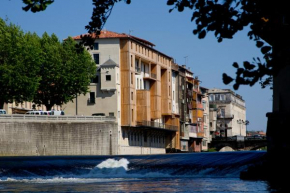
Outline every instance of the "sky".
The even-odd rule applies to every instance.
[[[247,28],[235,35],[233,39],[225,39],[222,43],[218,43],[212,32],[203,39],[198,39],[192,32],[195,28],[195,24],[190,21],[192,12],[188,9],[183,12],[174,11],[169,13],[170,6],[167,6],[166,0],[133,0],[129,6],[124,2],[120,2],[115,5],[111,14],[104,27],[107,30],[119,33],[127,33],[151,42],[156,45],[155,49],[173,58],[177,64],[181,65],[185,64],[201,81],[201,87],[210,88],[231,89],[236,93],[242,96],[246,104],[246,116],[249,123],[247,130],[266,131],[267,123],[266,113],[272,111],[272,91],[268,88],[262,90],[258,83],[252,87],[246,86],[242,86],[237,90],[233,90],[233,84],[225,85],[222,80],[222,74],[225,73],[235,78],[235,68],[232,67],[233,62],[238,62],[241,66],[243,61],[253,61],[253,58],[262,57],[259,49],[255,47],[255,42],[249,39],[247,35]],[[49,34],[55,33],[61,41],[69,36],[75,36],[86,33],[85,26],[89,23],[93,9],[92,0],[57,0],[43,12],[36,13],[26,12],[22,10],[23,5],[22,0],[0,0],[0,18],[6,19],[10,22],[19,26],[25,32],[36,32],[40,37],[45,31]]]

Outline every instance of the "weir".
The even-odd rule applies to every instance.
[[[223,152],[201,153],[174,154],[154,155],[137,155],[103,156],[39,156],[11,157],[0,157],[0,178],[4,180],[8,178],[16,178],[21,180],[26,179],[50,179],[56,176],[59,178],[113,178],[129,178],[136,177],[140,178],[149,177],[210,177],[239,178],[241,172],[251,165],[260,163],[264,160],[266,152],[262,151],[244,151],[242,152]]]

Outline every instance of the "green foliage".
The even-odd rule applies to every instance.
[[[55,1],[53,0],[23,0],[23,3],[27,4],[26,5],[24,8],[23,6],[23,10],[28,11],[30,10],[35,13],[36,12],[40,11],[44,11],[47,7],[49,5],[53,3]]]
[[[39,38],[36,34],[29,33],[25,34],[20,29],[18,26],[12,24],[8,24],[0,18],[0,86],[0,105],[4,104],[2,103],[13,102],[20,103],[24,101],[31,101],[35,92],[36,92],[39,82],[40,78],[38,75],[39,67],[41,63],[40,57],[41,53]]]
[[[49,109],[54,105],[61,105],[70,101],[78,95],[88,93],[88,86],[92,77],[94,77],[96,68],[94,63],[89,53],[81,46],[77,45],[73,39],[69,38],[61,44],[55,34],[50,36],[45,32],[41,38],[34,33],[24,33],[19,27],[12,24],[8,25],[0,18],[0,94],[0,107],[5,103],[12,102],[21,103],[25,101],[31,101],[39,105],[43,104]]]
[[[69,38],[61,44],[58,39],[55,35],[49,36],[48,34],[44,33],[41,40],[42,52],[42,60],[43,60],[40,71],[41,81],[40,81],[38,90],[34,98],[33,102],[37,104],[44,104],[49,110],[54,105],[61,105],[70,101],[78,95],[87,93],[90,80],[95,74],[95,66],[89,53],[82,47],[78,47],[73,39]]]
[[[265,62],[261,62],[260,58],[254,58],[252,63],[245,61],[243,67],[239,68],[236,62],[232,65],[237,69],[236,74],[236,78],[229,79],[228,76],[223,75],[224,84],[228,84],[235,80],[234,89],[238,89],[240,85],[248,85],[252,86],[256,83],[259,82],[263,88],[272,84],[273,76],[276,76],[290,61],[289,49],[290,15],[287,4],[287,1],[275,2],[268,0],[179,0],[167,0],[167,5],[172,7],[169,11],[177,10],[181,12],[187,9],[192,10],[192,14],[191,21],[196,24],[193,34],[198,36],[200,39],[205,38],[207,33],[213,32],[216,37],[218,42],[222,42],[224,38],[231,39],[238,32],[249,26],[250,28],[248,35],[250,39],[256,41],[256,45],[261,51]],[[89,33],[95,33],[98,35],[108,19],[115,4],[121,0],[92,0],[94,7],[91,20],[86,27]],[[38,11],[42,11],[44,7],[53,2],[48,0],[22,0],[27,6],[25,10]],[[92,43],[91,37],[84,37],[84,42],[88,44]],[[131,0],[123,0],[129,5]],[[275,51],[273,53],[273,46]]]
[[[210,148],[209,147],[208,152],[216,152],[218,151],[214,148]]]

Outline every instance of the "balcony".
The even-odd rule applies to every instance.
[[[189,84],[194,84],[193,80],[194,79],[190,77],[186,77],[186,82],[191,83]]]
[[[234,117],[234,115],[232,114],[217,114],[217,118],[224,119],[233,119]]]
[[[151,121],[147,121],[143,120],[145,121],[139,122],[136,124],[139,126],[143,126],[150,127],[154,128],[163,129],[174,131],[178,131],[178,126],[171,125],[167,124],[161,123]]]
[[[147,73],[143,79],[154,80],[158,79],[157,78],[157,75],[153,73],[152,73],[148,75]],[[146,75],[147,75],[147,76],[146,77]]]
[[[197,132],[197,137],[203,138],[204,136],[204,132]]]
[[[135,73],[137,74],[141,74],[141,68],[139,67],[135,67]]]
[[[88,98],[87,103],[87,105],[94,105],[95,103],[95,98]]]
[[[193,92],[189,90],[188,89],[187,96],[190,98],[194,97],[193,96]]]

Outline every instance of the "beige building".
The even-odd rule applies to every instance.
[[[246,136],[246,122],[247,124],[246,115],[246,109],[245,102],[241,96],[228,89],[218,89],[214,88],[208,90],[210,107],[210,130],[214,132],[212,132],[212,137],[220,136],[221,137],[229,137],[237,135]],[[213,128],[215,124],[216,128]],[[215,117],[216,114],[216,119]]]
[[[172,86],[172,71],[171,66],[173,62],[172,58],[154,49],[155,45],[147,41],[134,36],[107,31],[102,31],[100,35],[95,41],[93,48],[89,50],[97,66],[96,76],[89,86],[90,92],[84,96],[78,96],[74,101],[63,106],[67,115],[80,115],[89,116],[94,114],[117,117],[118,126],[118,154],[144,154],[165,153],[167,149],[175,149],[179,142],[178,135],[179,119],[176,115],[176,110],[171,109],[177,104],[172,104],[172,97],[173,93]],[[77,41],[81,41],[80,36],[72,37]]]

